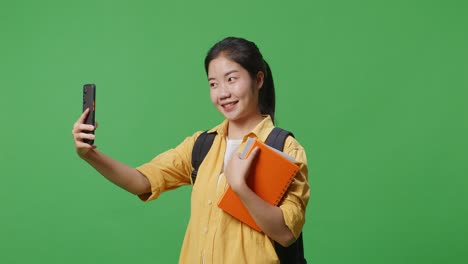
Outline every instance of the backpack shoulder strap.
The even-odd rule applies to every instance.
[[[279,244],[275,242],[274,244],[275,250],[280,260],[280,264],[286,263],[303,264],[307,263],[304,257],[303,241],[303,237],[301,232],[299,237],[293,244],[288,247],[284,247]],[[287,137],[290,136],[295,137],[292,133],[286,130],[276,127],[271,131],[265,142],[268,145],[278,150],[283,151],[285,142]]]
[[[205,131],[199,135],[195,142],[194,146],[192,150],[192,166],[193,168],[191,176],[192,181],[192,185],[195,184],[196,179],[199,167],[202,162],[210,149],[213,143],[215,137],[217,133],[215,132],[207,133],[209,132]]]
[[[286,130],[276,127],[275,126],[268,136],[265,142],[265,144],[266,144],[278,150],[283,151],[285,142],[287,137],[290,135],[293,137],[295,136],[290,132]]]

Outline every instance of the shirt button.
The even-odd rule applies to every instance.
[[[205,233],[205,235],[208,231],[208,228],[206,227],[204,228],[203,229],[203,233]]]
[[[212,201],[210,200],[208,200],[207,204],[210,205],[212,204]]]

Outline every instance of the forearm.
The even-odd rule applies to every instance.
[[[242,201],[257,224],[265,234],[283,246],[288,246],[295,241],[294,236],[285,223],[282,211],[279,207],[271,205],[258,196],[246,185],[244,185],[237,190],[236,193]]]
[[[87,153],[86,157],[81,157],[101,174],[106,178],[113,183],[130,192],[134,194],[141,194],[151,192],[150,184],[147,178],[134,168],[113,159],[101,152],[96,149],[92,149]]]

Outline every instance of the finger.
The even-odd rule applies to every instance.
[[[88,107],[81,115],[78,120],[78,123],[84,123],[85,120],[90,110],[89,109]]]
[[[72,133],[76,138],[76,135],[82,132],[83,131],[87,131],[91,132],[95,130],[95,127],[91,125],[85,124],[78,124],[72,129]]]
[[[80,141],[82,141],[84,139],[88,139],[93,140],[95,139],[95,135],[93,134],[85,133],[81,132],[81,133],[76,134],[76,139]]]
[[[96,128],[92,125],[86,124],[81,124],[78,126],[78,130],[81,131],[94,131],[95,129]]]
[[[257,147],[255,147],[248,156],[248,157],[244,159],[250,164],[255,160],[258,155],[260,151],[261,150]]]
[[[93,146],[89,144],[85,143],[81,141],[77,141],[75,146],[76,146],[77,149],[89,149],[93,148]]]

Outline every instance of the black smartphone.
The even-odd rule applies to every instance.
[[[95,126],[95,112],[96,90],[96,85],[94,84],[85,84],[83,87],[83,113],[88,107],[90,110],[84,122],[85,124],[89,124]],[[88,144],[93,145],[94,141],[95,140],[83,139],[83,143],[84,142]],[[94,134],[94,131],[82,131],[85,133],[89,133]]]

